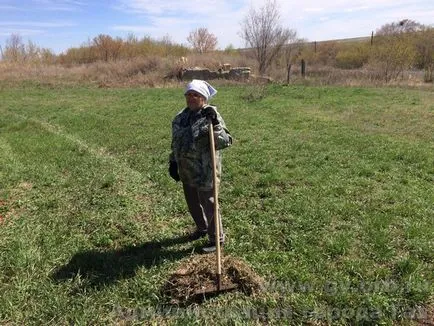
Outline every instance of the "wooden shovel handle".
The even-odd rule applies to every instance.
[[[221,276],[220,278],[221,272],[221,259],[220,236],[220,226],[219,215],[218,192],[217,167],[216,162],[216,155],[214,135],[213,125],[210,118],[208,120],[210,147],[212,165],[213,181],[214,210],[215,235],[216,252],[217,266],[217,271],[218,287],[221,288]]]

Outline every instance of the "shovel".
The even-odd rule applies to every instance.
[[[216,279],[217,291],[221,291],[222,284],[221,279],[222,266],[221,259],[220,233],[220,223],[218,195],[217,165],[216,164],[215,141],[214,136],[213,125],[211,119],[209,119],[208,124],[210,144],[210,148],[212,165],[213,185],[214,207],[214,215],[215,233],[216,255]]]
[[[210,118],[208,120],[208,124],[210,144],[211,159],[212,163],[213,185],[214,207],[215,238],[216,250],[216,283],[215,287],[209,287],[201,290],[196,294],[205,296],[208,295],[217,295],[221,292],[231,291],[237,288],[237,285],[233,283],[226,284],[222,284],[222,261],[221,257],[220,234],[220,218],[219,214],[218,193],[217,167],[216,162],[215,144],[213,125]]]

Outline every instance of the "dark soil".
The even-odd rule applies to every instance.
[[[264,281],[244,262],[229,256],[222,257],[222,269],[221,280],[222,286],[221,291],[217,291],[216,258],[214,254],[209,254],[190,257],[190,258],[181,262],[179,267],[169,278],[162,288],[163,295],[168,298],[171,304],[182,304],[197,303],[201,302],[208,297],[215,296],[226,292],[226,288],[236,286],[235,290],[250,295],[260,292],[264,285]]]

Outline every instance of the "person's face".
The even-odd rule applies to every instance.
[[[206,100],[205,97],[194,91],[189,91],[185,94],[187,106],[188,106],[191,110],[196,111],[200,109],[206,104]]]

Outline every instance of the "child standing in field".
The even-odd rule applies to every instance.
[[[216,250],[214,216],[214,202],[213,187],[218,185],[213,185],[211,153],[209,142],[208,120],[211,120],[214,133],[216,157],[217,183],[219,183],[221,172],[221,150],[232,145],[232,138],[221,115],[217,111],[216,107],[208,104],[209,99],[213,97],[218,91],[209,84],[202,80],[193,80],[187,85],[184,93],[187,106],[174,117],[172,124],[172,151],[169,158],[169,173],[173,180],[182,182],[186,202],[190,213],[196,225],[196,230],[189,237],[192,241],[208,235],[209,243],[203,248],[203,252],[212,252]],[[220,244],[224,243],[224,232],[220,221]]]

